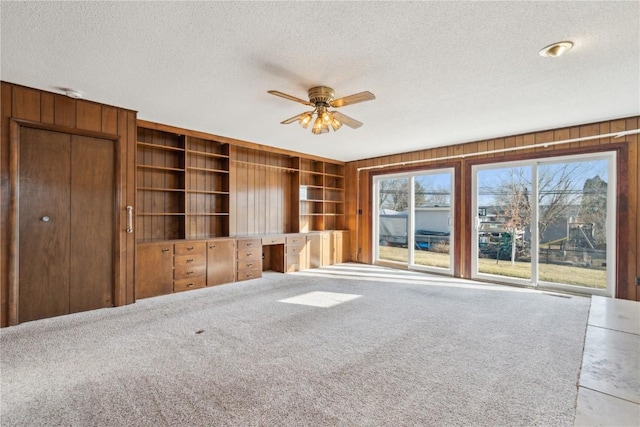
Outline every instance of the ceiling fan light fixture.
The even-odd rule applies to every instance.
[[[337,131],[342,125],[342,123],[333,117],[333,115],[332,114],[330,124],[334,131]]]
[[[310,123],[313,118],[312,112],[306,112],[299,120],[299,122],[304,129],[308,128],[308,127]]]
[[[322,123],[323,125],[322,118],[319,116],[318,116],[315,121],[312,128],[312,133],[316,134],[320,134],[322,129]]]
[[[553,58],[558,57],[565,53],[573,47],[573,43],[569,41],[562,41],[560,42],[554,43],[550,45],[545,47],[541,51],[540,49],[539,55],[543,57],[549,57]]]
[[[329,111],[328,108],[338,108],[375,99],[375,95],[370,92],[366,91],[335,99],[334,89],[324,86],[316,86],[308,90],[309,101],[275,90],[266,91],[270,94],[303,104],[309,106],[314,107],[314,110],[302,113],[281,122],[281,124],[289,124],[297,121],[305,130],[310,124],[313,119],[312,133],[317,135],[330,132],[329,127],[336,131],[344,124],[353,129],[356,129],[362,126],[361,122],[337,111]]]

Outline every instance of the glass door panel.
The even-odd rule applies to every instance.
[[[615,152],[559,157],[549,159],[477,166],[473,166],[473,209],[477,210],[473,240],[473,276],[488,279],[500,277],[500,281],[519,284],[573,290],[581,286],[581,292],[603,295],[614,295],[616,255],[616,179]]]
[[[539,208],[538,218],[539,252],[539,281],[588,287],[598,289],[607,289],[607,269],[612,267],[607,264],[607,213],[609,182],[609,171],[607,158],[579,161],[566,161],[547,164],[541,163],[538,167]]]
[[[377,221],[378,227],[377,234],[378,246],[377,250],[378,260],[397,262],[408,264],[409,260],[409,237],[408,233],[409,227],[410,179],[406,177],[398,177],[396,178],[386,178],[377,180],[377,210],[378,216]]]
[[[531,281],[532,274],[531,263],[531,232],[530,228],[532,213],[532,168],[526,165],[510,167],[499,166],[485,167],[477,171],[475,205],[477,209],[476,226],[476,256],[475,263],[477,273],[501,276],[517,283],[527,283]]]
[[[414,249],[413,264],[417,266],[441,268],[451,270],[452,263],[453,227],[453,170],[445,172],[441,171],[414,176],[414,201],[413,205]]]

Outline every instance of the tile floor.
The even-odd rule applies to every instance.
[[[640,302],[621,300],[594,296],[592,298],[584,349],[582,367],[580,374],[575,426],[640,426]]]

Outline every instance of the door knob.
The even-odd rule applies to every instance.
[[[48,216],[44,216],[40,219],[44,222],[48,222],[50,221],[50,217]]]

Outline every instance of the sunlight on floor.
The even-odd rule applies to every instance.
[[[327,292],[319,291],[315,291],[277,301],[279,302],[304,305],[327,308],[335,306],[361,297],[362,295]]]

